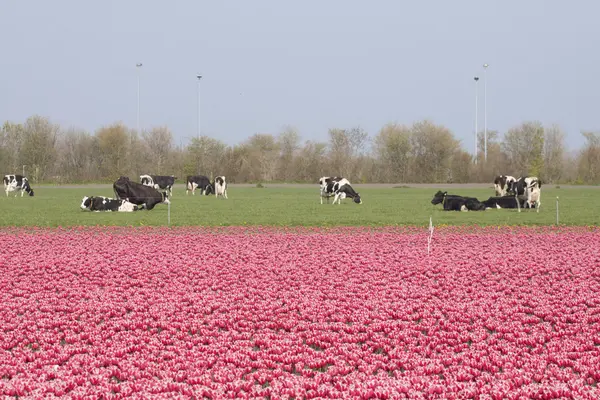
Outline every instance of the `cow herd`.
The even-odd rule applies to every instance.
[[[455,195],[451,195],[446,192],[438,191],[430,202],[434,205],[442,204],[444,211],[482,211],[488,209],[514,209],[529,208],[535,208],[538,213],[541,205],[541,182],[539,178],[535,177],[521,177],[517,179],[511,176],[500,175],[494,179],[495,196],[481,202],[477,198]]]
[[[151,210],[158,204],[170,204],[176,177],[144,174],[140,176],[140,183],[132,181],[127,176],[121,176],[113,185],[115,196],[114,200],[103,196],[84,197],[80,206],[81,209],[97,212],[106,211],[131,212],[144,209]],[[222,196],[227,200],[227,184],[225,176],[217,176],[212,183],[206,176],[188,176],[186,183],[186,195],[190,189],[194,195],[195,191],[199,187],[202,195],[208,195],[214,193],[216,197]]]
[[[132,181],[124,175],[113,183],[115,198],[110,198],[103,196],[84,196],[80,209],[98,212],[103,211],[131,212],[144,209],[151,210],[158,204],[170,204],[176,177],[145,174],[140,176],[140,183]],[[494,179],[495,196],[481,202],[476,198],[449,194],[438,190],[431,201],[433,205],[442,204],[444,211],[481,211],[489,209],[509,209],[534,208],[539,212],[541,201],[541,181],[536,177],[521,177],[517,179],[512,176],[499,175]],[[361,196],[346,178],[324,176],[319,179],[320,189],[320,201],[322,205],[324,198],[329,205],[329,199],[333,196],[333,204],[341,204],[342,199],[349,198],[355,203],[362,204]],[[191,191],[194,196],[197,189],[201,195],[212,195],[228,199],[226,176],[218,176],[211,182],[207,176],[195,175],[186,178],[186,196]],[[22,198],[25,193],[34,197],[34,192],[25,176],[13,174],[8,174],[3,179],[6,196],[15,191],[15,198],[20,191]]]

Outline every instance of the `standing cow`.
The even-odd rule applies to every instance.
[[[160,192],[154,188],[132,181],[127,177],[121,176],[118,180],[114,182],[113,187],[117,199],[126,200],[134,204],[138,205],[140,209],[144,208],[151,211],[156,205],[161,203],[168,204],[170,203],[167,192]]]
[[[210,181],[208,177],[201,175],[195,176],[187,176],[186,183],[186,194],[187,196],[189,191],[192,191],[192,195],[195,195],[195,190],[200,189],[201,195],[211,195],[214,191],[214,186]]]
[[[537,177],[521,177],[512,183],[509,189],[509,192],[514,192],[516,197],[520,200],[525,202],[525,208],[535,208],[538,213],[541,205],[541,189],[542,181]]]
[[[505,196],[509,193],[509,189],[516,180],[513,176],[507,176],[501,175],[496,177],[494,181],[494,185],[496,197],[500,197]],[[513,194],[515,193],[510,193]]]
[[[151,175],[146,174],[144,175],[140,175],[140,180],[141,184],[148,186],[153,187],[158,190],[162,189],[167,191],[170,197],[172,197],[172,189],[177,178],[172,175],[171,176]]]
[[[341,204],[341,200],[345,198],[352,198],[355,203],[362,204],[361,196],[352,187],[350,183],[347,179],[339,177],[323,177],[318,181],[320,182],[321,204],[324,197],[329,201],[329,197],[334,197],[333,204]]]
[[[22,198],[25,192],[30,196],[34,196],[34,192],[29,183],[28,179],[21,175],[9,174],[4,176],[3,180],[5,192],[7,197],[11,191],[15,191],[15,197],[17,197],[18,192],[21,191],[21,196]]]
[[[227,193],[227,183],[225,179],[225,176],[217,176],[214,181],[215,197],[222,196],[226,199],[228,198]]]

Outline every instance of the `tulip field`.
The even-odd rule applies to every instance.
[[[427,251],[428,230],[423,227],[310,227],[284,228],[256,227],[84,227],[62,228],[8,227],[0,231],[0,395],[9,398],[262,398],[281,399],[320,398],[503,399],[600,398],[600,231],[594,227],[442,227],[435,229],[429,255]]]

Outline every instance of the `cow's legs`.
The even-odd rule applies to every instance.
[[[226,188],[224,191],[225,200],[226,199],[228,199],[227,190]]]
[[[518,212],[520,213],[521,211],[520,206],[520,202],[517,195],[515,195],[515,199],[517,204]]]

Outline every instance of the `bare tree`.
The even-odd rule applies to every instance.
[[[277,169],[277,179],[283,181],[290,181],[296,179],[296,171],[294,168],[294,158],[299,148],[299,139],[300,137],[296,131],[292,128],[288,128],[277,137],[277,144],[280,152]]]
[[[22,157],[21,162],[30,166],[33,170],[33,174],[29,174],[36,182],[42,180],[51,173],[57,156],[56,146],[59,137],[60,129],[59,125],[50,123],[50,119],[36,115],[27,119],[23,127],[24,136],[20,153]]]
[[[586,140],[585,144],[579,155],[579,180],[586,183],[599,184],[600,182],[600,133],[596,132],[582,132],[582,134]]]
[[[411,145],[413,154],[415,177],[417,181],[424,182],[446,182],[452,179],[451,172],[451,159],[459,147],[459,143],[448,129],[442,126],[436,125],[427,120],[413,124],[411,131]]]
[[[544,129],[540,122],[525,122],[517,127],[511,128],[505,136],[502,145],[503,150],[516,175],[524,176],[529,175],[539,176],[543,169]]]
[[[385,125],[374,139],[374,155],[379,162],[383,171],[381,179],[387,182],[408,182],[411,158],[411,132],[410,128],[402,125],[392,124]]]
[[[149,131],[143,131],[142,136],[143,140],[148,150],[151,161],[155,166],[149,167],[156,174],[162,174],[166,172],[165,165],[173,146],[173,136],[171,132],[168,128],[163,126],[164,127],[157,127],[153,128]]]
[[[96,136],[100,158],[100,168],[103,178],[110,180],[116,179],[122,175],[127,175],[132,172],[131,167],[128,163],[127,157],[131,145],[134,139],[128,129],[122,123],[117,123],[109,126],[100,128],[96,133]],[[130,160],[135,159],[135,157],[130,157]]]
[[[544,171],[543,175],[546,181],[554,183],[559,181],[561,178],[564,170],[565,148],[565,134],[558,125],[553,125],[545,130],[544,151]]]

